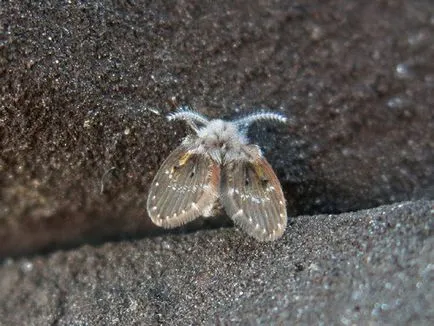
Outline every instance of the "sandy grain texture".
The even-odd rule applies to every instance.
[[[260,323],[287,321],[309,324],[321,320],[328,324],[383,322],[391,324],[429,324],[433,317],[432,276],[432,210],[434,195],[434,6],[432,1],[370,1],[222,1],[217,4],[164,1],[33,2],[3,1],[0,7],[0,260],[0,324],[57,325],[227,322]],[[266,245],[255,243],[233,228],[214,229],[227,224],[227,218],[195,223],[180,230],[163,232],[152,224],[144,211],[149,184],[161,163],[189,131],[182,123],[169,123],[165,118],[174,103],[187,104],[211,117],[231,117],[264,108],[284,113],[290,120],[287,126],[260,125],[253,128],[249,137],[261,146],[281,181],[287,199],[291,226],[281,241]]]

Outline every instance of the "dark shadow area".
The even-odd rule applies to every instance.
[[[2,247],[0,250],[0,262],[7,257],[14,258],[30,258],[42,255],[44,256],[59,250],[66,251],[75,249],[85,245],[99,247],[107,242],[115,243],[136,241],[140,239],[149,238],[162,237],[170,235],[177,235],[194,233],[200,230],[204,231],[230,227],[234,227],[233,222],[225,215],[218,215],[207,218],[199,218],[175,229],[164,229],[153,225],[138,232],[120,232],[113,234],[112,229],[113,225],[106,230],[102,230],[96,235],[92,226],[88,226],[89,232],[77,231],[75,236],[68,233],[69,238],[63,238],[61,237],[53,238],[52,233],[58,231],[52,231],[47,235],[41,234],[35,235],[35,231],[33,231],[33,238],[29,230],[29,242],[25,243],[20,243],[20,238],[10,243],[10,247]],[[50,237],[53,242],[46,242]]]

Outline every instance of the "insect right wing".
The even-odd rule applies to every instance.
[[[270,165],[262,155],[256,146],[249,146],[248,149],[252,155],[252,160],[235,160],[225,165],[222,169],[221,198],[224,207],[227,213],[239,227],[259,241],[272,241],[282,236],[287,224],[287,216],[285,199],[278,179]]]
[[[164,162],[157,173],[151,185],[147,201],[147,212],[153,222],[157,225],[166,228],[173,228],[186,223],[200,216],[205,216],[209,215],[217,199],[218,195],[220,179],[220,168],[218,164],[211,159],[208,155],[202,154],[197,154],[189,152],[186,146],[181,145],[173,151]]]

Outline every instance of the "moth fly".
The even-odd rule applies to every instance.
[[[287,224],[287,215],[285,199],[279,181],[270,165],[264,157],[259,147],[248,142],[247,133],[249,126],[253,123],[267,120],[283,123],[287,121],[286,117],[278,113],[268,112],[257,112],[232,121],[217,119],[210,119],[186,107],[182,107],[168,116],[168,121],[183,120],[193,129],[194,134],[187,136],[162,164],[151,185],[147,201],[147,212],[154,224],[166,228],[174,228],[193,220],[200,216],[211,216],[217,204],[221,205],[237,226],[259,241],[272,241],[282,236]]]

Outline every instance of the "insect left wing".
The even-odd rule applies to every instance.
[[[287,221],[287,216],[285,200],[279,181],[276,176],[270,165],[258,150],[251,161],[243,160],[237,160],[229,163],[222,168],[221,200],[224,207],[227,213],[234,221],[239,226],[250,235],[260,241],[271,241],[281,237],[286,227]]]
[[[153,222],[157,225],[166,228],[173,228],[186,223],[196,218],[201,215],[205,216],[209,215],[217,199],[220,180],[220,167],[207,155],[190,153],[185,146],[181,145],[172,152],[162,165],[156,175],[151,185],[147,201],[147,208],[148,214]]]

